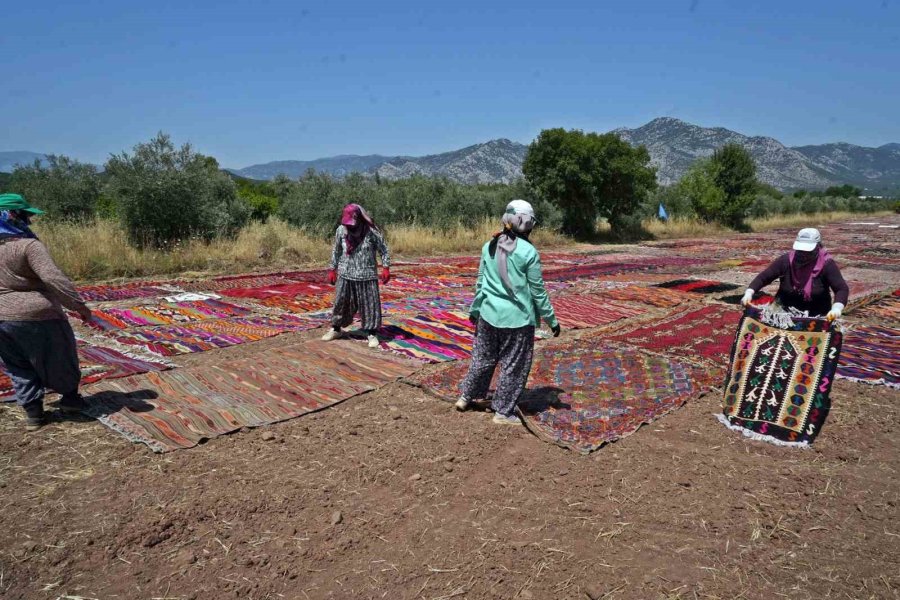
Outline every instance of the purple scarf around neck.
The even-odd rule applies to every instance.
[[[811,260],[803,264],[799,264],[795,259],[796,251],[792,250],[789,254],[790,269],[792,282],[794,289],[798,291],[802,290],[804,301],[811,301],[813,279],[820,275],[828,261],[832,260],[827,250],[823,247],[819,247],[815,260]]]

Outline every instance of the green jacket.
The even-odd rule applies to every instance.
[[[491,257],[489,250],[490,242],[486,243],[483,248],[478,274],[475,297],[470,312],[471,316],[476,318],[480,317],[493,326],[499,328],[517,328],[530,325],[539,326],[542,317],[552,329],[558,324],[555,314],[544,285],[539,254],[533,245],[519,237],[516,249],[509,257],[507,268],[510,281],[516,293],[515,298],[507,291],[500,277],[496,259]]]

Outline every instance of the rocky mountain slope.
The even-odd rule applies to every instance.
[[[646,145],[651,155],[652,162],[658,169],[658,179],[661,184],[668,185],[676,182],[696,159],[711,155],[715,149],[729,143],[737,143],[747,148],[756,161],[758,176],[762,181],[781,189],[826,187],[834,182],[829,176],[798,151],[785,146],[773,138],[765,137],[749,137],[724,128],[704,128],[673,118],[666,117],[656,119],[636,129],[621,128],[614,131],[632,145]]]

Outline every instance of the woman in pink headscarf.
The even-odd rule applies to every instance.
[[[742,302],[745,306],[751,303],[754,294],[777,279],[779,284],[776,300],[785,308],[794,308],[801,311],[805,311],[811,316],[826,316],[830,321],[840,317],[849,297],[849,288],[834,260],[822,245],[820,232],[813,228],[804,228],[798,234],[791,252],[782,255],[752,281],[745,292]]]
[[[322,340],[329,341],[340,338],[343,328],[351,324],[355,315],[359,313],[362,323],[362,329],[367,332],[369,346],[374,348],[380,345],[376,333],[382,322],[381,304],[376,254],[380,252],[382,267],[380,279],[383,284],[389,283],[391,257],[383,234],[365,210],[359,204],[348,204],[343,210],[340,223],[336,231],[330,269],[328,275],[329,283],[336,285],[335,300],[332,317],[332,328],[323,336]]]

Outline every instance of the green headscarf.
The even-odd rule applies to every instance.
[[[36,215],[41,215],[45,212],[30,205],[21,195],[17,194],[8,193],[6,194],[0,194],[0,211],[10,211],[21,210]]]

